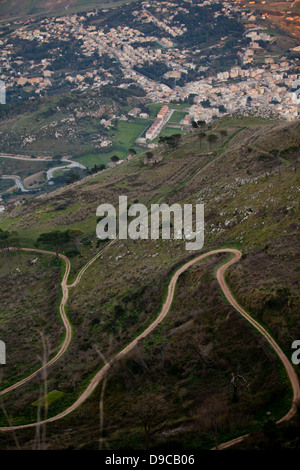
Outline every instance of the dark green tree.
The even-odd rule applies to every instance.
[[[202,142],[205,137],[206,137],[206,133],[204,132],[200,132],[198,135],[200,146],[201,148],[202,146]]]
[[[55,230],[54,231],[43,233],[38,237],[36,244],[37,248],[41,246],[52,250],[53,249],[56,253],[56,257],[58,257],[58,255],[62,250],[63,248],[70,240],[69,230],[65,231],[61,231]]]
[[[111,161],[114,163],[116,163],[120,160],[118,156],[117,155],[113,155],[111,158]]]
[[[212,143],[213,145],[218,139],[217,135],[215,134],[209,134],[207,137],[207,139],[209,143],[210,151],[212,147]]]

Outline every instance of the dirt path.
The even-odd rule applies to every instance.
[[[296,410],[295,401],[300,398],[300,389],[298,377],[288,359],[279,346],[266,330],[247,313],[237,302],[231,293],[225,281],[224,276],[226,269],[240,259],[242,254],[238,249],[223,249],[213,250],[198,256],[186,263],[175,272],[171,279],[169,284],[167,297],[158,316],[142,333],[115,355],[112,362],[122,358],[136,346],[139,341],[149,335],[166,316],[170,309],[174,297],[175,287],[178,279],[181,274],[191,266],[209,256],[221,253],[229,253],[234,254],[234,257],[219,268],[217,272],[217,279],[223,292],[230,304],[262,334],[272,347],[282,362],[292,385],[293,391],[293,402],[290,410],[278,423],[288,420],[295,414]],[[73,404],[65,410],[57,415],[40,422],[39,425],[53,422],[63,418],[78,408],[93,392],[111,366],[107,362],[92,379],[87,387]],[[68,291],[67,280],[70,268],[70,263],[68,260],[64,278],[63,301],[62,299],[63,311],[68,295]],[[31,424],[4,427],[0,428],[0,431],[9,431],[35,427],[38,423],[29,423]],[[72,286],[78,283],[86,269],[100,256],[101,252],[99,252],[79,273]],[[241,441],[249,435],[245,435],[240,437],[219,446],[218,449],[223,449]],[[32,376],[28,376],[23,382],[24,383]],[[58,354],[63,355],[62,348]],[[53,253],[40,250],[43,253]],[[64,259],[68,259],[62,255],[60,256]],[[25,250],[26,251],[39,251],[37,250]]]
[[[278,424],[288,420],[294,416],[297,411],[296,403],[300,398],[300,386],[298,377],[294,369],[289,360],[280,347],[268,332],[255,320],[240,306],[232,294],[224,279],[224,274],[228,267],[241,257],[236,254],[241,253],[237,250],[233,250],[238,258],[234,258],[219,268],[217,272],[217,279],[224,294],[232,306],[251,324],[262,334],[271,346],[283,364],[292,386],[293,396],[292,406],[286,415],[276,422]],[[223,450],[243,441],[250,434],[246,434],[222,444],[218,446],[218,450]]]
[[[59,310],[65,329],[65,337],[62,346],[56,355],[46,364],[38,369],[28,376],[9,387],[0,391],[0,396],[5,394],[19,387],[39,374],[40,372],[54,363],[65,353],[72,339],[72,326],[68,319],[65,309],[69,294],[69,288],[74,287],[79,283],[84,273],[103,253],[104,249],[96,254],[78,273],[74,282],[70,285],[67,284],[71,266],[70,260],[64,255],[58,254],[59,257],[64,260],[66,268],[61,285],[62,289],[62,297]],[[43,254],[57,255],[55,252],[37,249],[19,248],[23,251],[35,252]],[[117,240],[113,240],[108,246],[112,245]],[[9,248],[12,250],[15,248]]]
[[[0,391],[0,396],[5,394],[19,387],[30,380],[37,375],[46,367],[48,367],[57,361],[66,351],[71,341],[72,337],[72,327],[67,317],[66,313],[65,308],[68,298],[68,291],[67,282],[71,266],[69,259],[64,255],[60,254],[58,255],[65,263],[65,271],[61,285],[62,289],[62,297],[59,310],[60,310],[60,315],[64,325],[65,329],[65,337],[61,347],[57,354],[44,366],[41,367],[28,376],[16,383],[9,387],[5,389]],[[45,254],[56,255],[56,253],[50,251],[34,249],[25,248],[21,248],[22,251],[31,252],[35,252]],[[9,248],[12,250],[14,248]]]
[[[104,250],[105,250],[115,243],[119,239],[115,238],[117,239],[114,239],[105,247],[101,250],[89,261],[83,267],[79,272],[76,277],[73,283],[68,285],[67,287],[74,287],[79,284],[80,281],[83,275],[90,266],[103,254]]]

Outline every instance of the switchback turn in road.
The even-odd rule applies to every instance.
[[[296,403],[300,398],[300,387],[297,375],[289,360],[280,347],[267,331],[242,308],[235,299],[226,283],[224,276],[227,269],[241,258],[242,254],[238,249],[225,248],[211,251],[197,256],[179,268],[173,275],[169,283],[167,297],[157,318],[137,337],[112,358],[112,361],[119,360],[135,347],[139,341],[149,335],[166,316],[169,311],[174,298],[175,288],[179,276],[191,266],[209,256],[221,253],[226,253],[233,254],[234,257],[222,265],[217,272],[217,279],[222,290],[228,301],[268,342],[272,347],[284,366],[292,386],[293,392],[293,400],[292,405],[288,413],[278,421],[278,423],[289,420],[296,412]],[[62,290],[63,294],[60,306],[60,312],[66,328],[66,335],[62,347],[55,357],[48,362],[45,367],[47,367],[57,361],[64,353],[70,343],[72,334],[71,326],[67,318],[65,311],[65,307],[68,297],[69,287],[75,286],[79,283],[82,276],[86,270],[101,254],[102,250],[86,264],[78,274],[73,284],[68,286],[67,282],[71,265],[67,257],[63,255],[58,255],[66,262],[66,268],[62,283]],[[20,429],[31,428],[39,425],[53,422],[63,418],[75,410],[91,395],[103,378],[110,367],[110,363],[106,363],[95,375],[87,387],[73,404],[62,412],[41,422],[14,426],[0,427],[0,431],[12,431]],[[16,384],[2,391],[1,394],[7,393],[28,381],[44,368],[40,369]],[[220,445],[217,449],[224,449],[244,440],[248,435],[245,435]],[[35,251],[47,254],[55,254],[52,252],[23,248],[24,251]]]
[[[61,285],[62,289],[62,297],[59,309],[61,318],[63,322],[65,329],[65,337],[61,347],[57,354],[44,366],[41,367],[28,376],[16,383],[9,387],[5,389],[0,391],[0,396],[5,394],[19,387],[30,380],[38,374],[45,368],[56,362],[66,351],[71,341],[72,335],[72,327],[67,317],[66,313],[65,308],[68,298],[68,291],[67,282],[71,267],[71,264],[69,260],[66,256],[62,254],[57,254],[65,263],[65,270],[63,278]],[[45,254],[55,255],[54,252],[42,250],[26,248],[23,248],[20,250],[28,252],[35,252]],[[14,249],[10,248],[12,250]]]

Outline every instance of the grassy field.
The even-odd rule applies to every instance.
[[[148,119],[137,118],[126,121],[117,119],[113,120],[113,127],[104,130],[100,125],[100,118],[89,116],[74,118],[75,111],[65,107],[60,103],[64,98],[57,96],[48,98],[37,108],[23,113],[0,123],[0,133],[2,137],[2,150],[11,153],[20,153],[37,156],[46,155],[53,156],[57,154],[68,156],[77,159],[81,163],[90,168],[96,164],[107,164],[113,155],[117,155],[121,159],[125,159],[128,155],[128,150],[133,147],[139,153],[140,148],[135,141],[146,129],[152,123],[152,118]],[[96,148],[96,143],[103,138],[112,141],[112,148],[109,152],[101,151]],[[90,109],[89,97],[76,97],[88,113]],[[76,126],[77,132],[70,135],[70,117],[76,120]],[[24,135],[33,137],[33,141],[23,146]],[[105,101],[98,96],[94,99],[99,101],[99,105],[106,106]],[[123,106],[119,114],[125,113],[131,108],[127,106]],[[96,110],[97,104],[92,96],[91,100]],[[57,105],[65,111],[56,111]],[[60,135],[59,139],[56,135],[56,130]]]
[[[154,118],[159,110],[160,110],[162,106],[166,104],[170,109],[173,109],[177,111],[186,111],[189,106],[187,104],[183,104],[165,103],[151,103],[147,105],[150,110],[151,110],[151,114],[150,117]]]
[[[185,132],[178,128],[171,127],[167,125],[162,129],[162,130],[158,137],[156,137],[153,141],[154,143],[158,143],[159,137],[163,137],[170,136],[174,134],[182,134]]]
[[[31,404],[35,407],[37,407],[40,405],[39,404],[43,407],[47,406],[51,406],[54,402],[60,399],[65,395],[64,392],[58,391],[59,390],[54,390],[50,392],[45,396],[43,396],[41,400],[38,400]]]
[[[113,142],[113,151],[97,153],[91,153],[76,158],[76,160],[88,167],[91,167],[95,164],[105,164],[109,163],[113,155],[117,155],[122,161],[128,156],[128,149],[133,148],[138,152],[142,151],[137,145],[135,141],[141,135],[151,122],[150,120],[138,118],[133,121],[124,121],[118,120],[117,129],[110,128],[108,132],[108,139]]]
[[[182,120],[187,113],[184,111],[175,110],[168,122],[168,124],[172,124],[179,125],[181,120]]]

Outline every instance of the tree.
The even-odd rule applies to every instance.
[[[205,137],[206,137],[206,133],[204,132],[200,132],[198,135],[199,140],[200,144],[200,147],[202,147],[202,142]]]
[[[198,127],[203,128],[207,125],[206,124],[205,120],[198,120],[197,123]]]
[[[153,153],[151,151],[147,151],[146,153],[146,157],[149,162],[152,158],[153,156]]]
[[[19,238],[17,232],[14,232],[4,231],[0,228],[0,250],[6,250],[8,255],[10,252],[9,248],[12,247],[17,248],[21,245],[20,244]]]
[[[72,229],[70,230],[69,231],[69,236],[74,245],[75,249],[80,253],[80,249],[81,245],[82,244],[81,239],[84,234],[85,233],[78,229]]]
[[[84,81],[89,85],[93,85],[94,81],[94,78],[92,77],[85,77]]]
[[[191,123],[193,128],[198,128],[198,126],[197,122],[193,120]]]
[[[3,231],[1,228],[0,230],[0,249],[3,249],[8,248],[9,244],[9,239],[10,233],[7,231]]]
[[[113,155],[111,158],[111,160],[113,163],[117,163],[119,161],[119,157],[117,155]]]
[[[144,430],[145,440],[145,446],[147,451],[149,448],[151,436],[154,434],[154,427],[161,423],[162,415],[165,406],[164,401],[160,396],[156,396],[154,401],[153,399],[153,395],[150,393],[134,404],[130,413],[132,416],[136,416],[139,420],[143,426]]]
[[[174,134],[170,136],[163,136],[159,137],[159,143],[163,143],[164,147],[169,149],[178,148],[181,137],[181,134]]]
[[[292,145],[281,151],[281,155],[282,155],[287,158],[292,160],[294,172],[296,173],[297,169],[297,165],[299,153],[300,148],[296,145]]]
[[[210,421],[210,428],[216,445],[216,449],[218,449],[219,443],[219,435],[222,422],[224,414],[228,413],[225,403],[222,403],[218,396],[212,396],[209,401],[206,408]]]
[[[246,379],[241,375],[237,373],[237,374],[232,373],[231,376],[232,374],[231,382],[230,382],[233,387],[233,389],[232,402],[235,403],[239,401],[239,383],[242,379],[243,383],[243,385],[249,387],[249,385]]]
[[[201,104],[204,108],[208,108],[211,107],[211,104],[209,99],[205,99],[207,100],[203,100],[202,99]]]
[[[223,129],[219,131],[222,138],[222,142],[223,142],[225,138],[228,134],[227,130]]]
[[[58,257],[59,252],[61,252],[64,245],[70,241],[70,239],[69,230],[63,232],[56,230],[53,231],[44,233],[42,233],[38,238],[36,244],[38,246],[42,245],[48,248],[54,249],[56,253],[56,257]]]
[[[179,143],[181,139],[181,134],[174,134],[170,136],[170,141],[171,147],[179,148],[177,147],[179,147]]]
[[[93,168],[89,169],[87,173],[90,174],[94,174],[98,172],[103,171],[105,169],[105,165],[104,164],[100,164],[100,165],[95,164]]]
[[[69,176],[66,179],[66,184],[68,185],[80,180],[80,175],[76,172],[71,172]]]
[[[218,108],[220,113],[224,113],[223,114],[227,112],[227,111],[224,105],[219,105]]]
[[[280,153],[279,149],[275,148],[274,148],[270,150],[269,153],[273,157],[277,159],[278,163],[278,174],[281,179],[281,162],[279,158]]]
[[[209,134],[207,137],[207,139],[209,143],[210,151],[212,147],[212,144],[216,142],[218,139],[217,135],[215,134]]]
[[[271,167],[272,169],[272,163],[274,159],[274,157],[269,154],[265,153],[258,156],[258,161],[260,161],[265,175],[266,180],[268,177],[268,169],[269,171]]]
[[[128,150],[128,151],[130,155],[136,155],[137,153],[135,149],[131,148]]]

